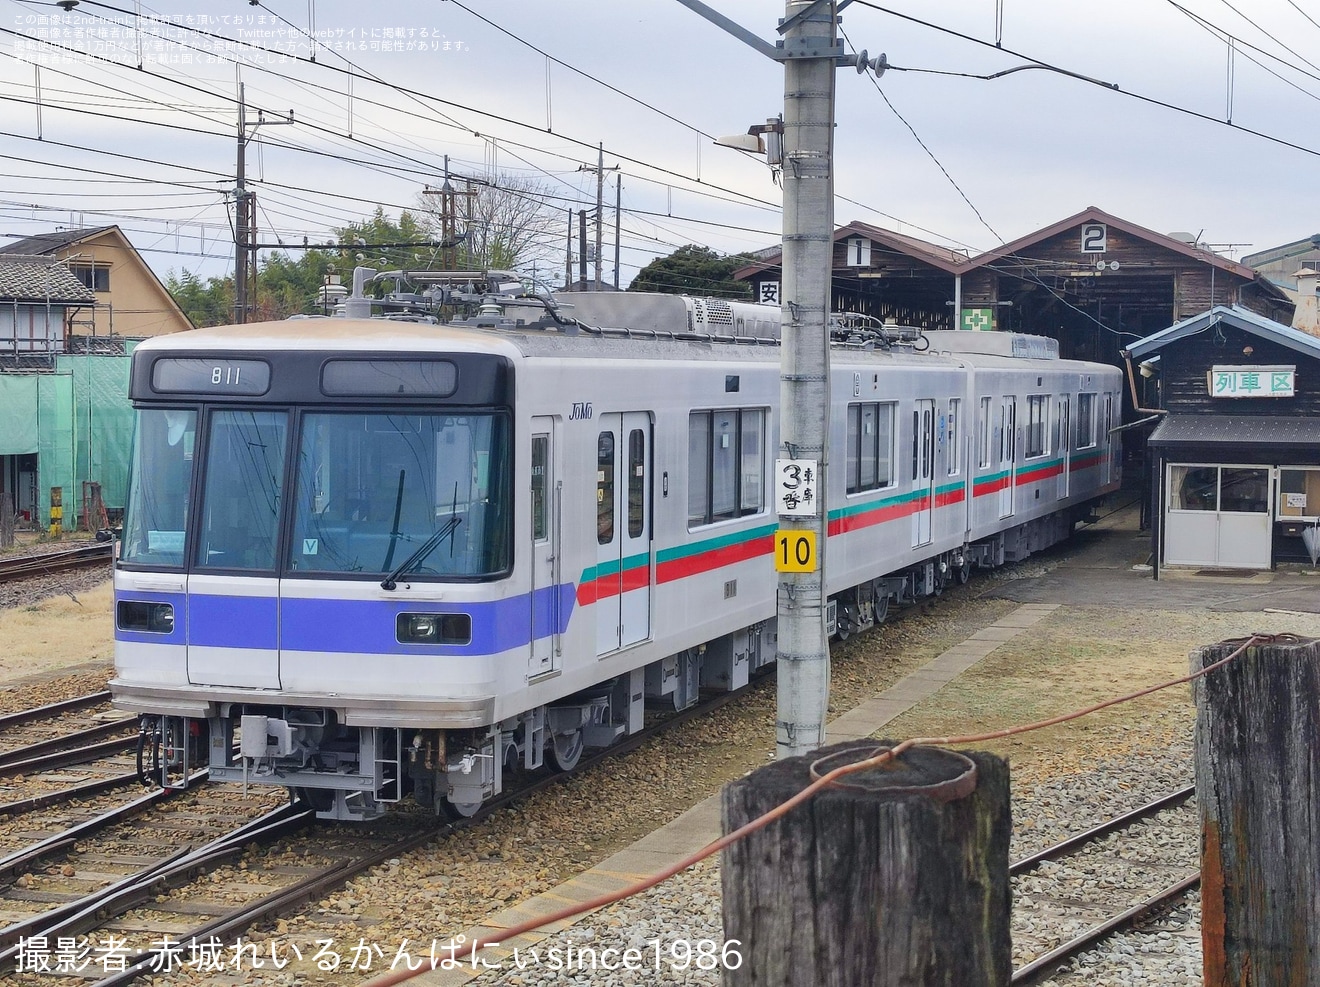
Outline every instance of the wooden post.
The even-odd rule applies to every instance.
[[[1286,987],[1320,983],[1320,736],[1320,642],[1287,635],[1251,648],[1232,662],[1196,682],[1195,773],[1201,824],[1203,978],[1206,987]],[[1225,642],[1192,652],[1191,665],[1194,672],[1229,655],[1240,643]]]
[[[15,512],[12,494],[7,492],[0,492],[0,549],[13,547],[15,535]]]
[[[1009,849],[1010,825],[1008,764],[990,754],[923,748],[904,753],[898,766],[847,776],[847,786],[825,790],[781,819],[723,850],[721,867],[726,958],[736,949],[742,965],[725,964],[725,987],[828,987],[938,985],[950,987],[1004,987],[1011,977]],[[724,787],[723,824],[726,834],[769,810],[808,785],[813,760],[825,771],[868,756],[893,742],[864,740],[843,743],[770,764]],[[945,787],[967,769],[969,760],[976,770],[949,802],[911,790],[911,786]]]

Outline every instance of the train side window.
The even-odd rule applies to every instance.
[[[1076,446],[1079,449],[1094,447],[1096,443],[1094,424],[1094,393],[1082,393],[1078,395]]]
[[[598,543],[602,545],[610,544],[614,539],[614,513],[615,451],[614,436],[611,431],[599,432],[598,444],[597,500],[598,514]]]
[[[689,528],[765,511],[764,475],[765,409],[726,409],[722,410],[691,412],[689,419]]]
[[[961,431],[959,425],[961,399],[954,398],[949,401],[947,436],[947,472],[949,476],[957,475],[961,471],[960,454]]]
[[[546,483],[547,479],[549,439],[547,435],[534,435],[532,440],[531,490],[532,502],[532,532],[534,541],[545,541],[547,537],[547,498]]]
[[[740,467],[741,471],[740,514],[760,513],[764,508],[764,467],[763,462],[764,436],[764,417],[760,412],[744,411],[740,413]]]
[[[628,448],[628,472],[627,483],[628,505],[628,537],[633,538],[640,537],[643,532],[645,500],[645,447],[644,432],[640,429],[634,429],[629,431]]]
[[[846,492],[852,494],[890,486],[893,482],[893,428],[895,409],[894,403],[871,403],[849,404],[847,421]]]
[[[1032,458],[1045,455],[1048,451],[1047,433],[1048,429],[1048,408],[1046,395],[1028,395],[1027,400],[1027,411],[1028,417],[1026,439],[1025,458]]]
[[[708,523],[709,449],[711,412],[693,412],[689,418],[689,482],[688,501],[689,527]]]
[[[980,399],[980,415],[979,419],[980,431],[980,448],[978,466],[982,469],[990,467],[992,460],[992,437],[993,433],[992,400],[988,395]]]
[[[737,448],[740,433],[736,411],[720,411],[712,415],[711,494],[711,509],[710,514],[712,521],[727,520],[737,516],[739,468],[739,458]]]

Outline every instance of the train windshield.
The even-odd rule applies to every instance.
[[[125,562],[168,567],[182,567],[184,559],[190,485],[192,476],[197,420],[196,410],[141,410],[137,416],[120,559]]]
[[[295,573],[333,573],[388,574],[439,534],[437,541],[411,566],[408,574],[420,578],[482,578],[505,572],[511,566],[508,416],[496,413],[430,415],[368,412],[364,413],[310,413],[304,416],[297,452],[296,486],[292,536],[289,543],[288,569]]]

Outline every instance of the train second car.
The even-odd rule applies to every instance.
[[[458,815],[471,814],[517,769],[573,769],[582,753],[640,730],[647,702],[689,706],[703,689],[735,690],[776,657],[773,475],[779,383],[778,347],[761,339],[688,331],[593,331],[572,323],[494,328],[328,318],[205,329],[148,340],[135,350],[130,388],[137,419],[126,520],[115,576],[116,706],[141,714],[143,773],[162,785],[184,785],[191,771],[208,765],[212,779],[293,788],[328,818],[369,819],[406,796]],[[863,332],[836,345],[832,354],[827,576],[831,630],[845,637],[884,619],[889,607],[936,593],[972,569],[1016,559],[1061,539],[1118,483],[1119,371],[1109,366],[1059,360],[1050,340],[1004,334],[929,333],[914,345]]]

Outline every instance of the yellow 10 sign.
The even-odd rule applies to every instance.
[[[816,550],[816,532],[809,530],[777,530],[775,537],[775,567],[778,572],[815,572],[818,567],[818,558]]]

